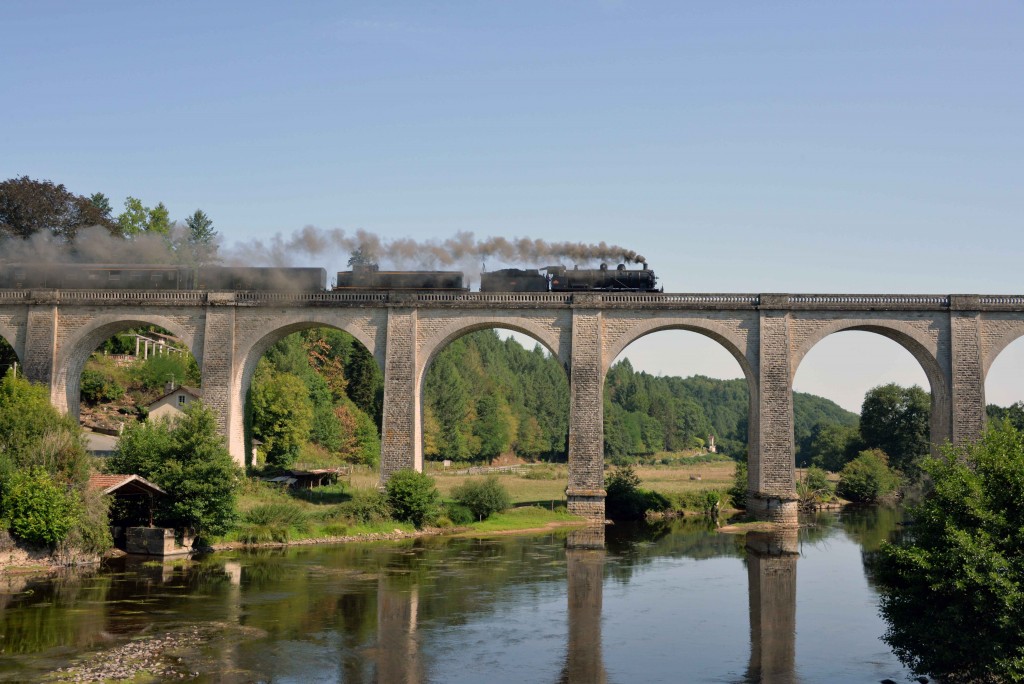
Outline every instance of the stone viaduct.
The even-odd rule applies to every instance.
[[[603,518],[603,380],[616,355],[641,336],[671,328],[703,334],[725,347],[741,366],[749,391],[749,488],[752,513],[765,520],[795,520],[792,380],[804,356],[827,335],[846,330],[870,331],[891,339],[906,348],[921,365],[929,381],[932,400],[931,437],[934,444],[963,442],[979,437],[985,422],[984,380],[993,361],[1006,346],[1024,334],[1024,296],[944,295],[859,295],[588,293],[316,293],[70,290],[0,291],[0,334],[14,347],[28,378],[49,385],[53,404],[77,416],[80,375],[87,358],[103,340],[124,329],[156,324],[185,341],[201,367],[204,401],[216,411],[230,451],[240,464],[244,459],[243,405],[258,360],[271,345],[292,332],[324,325],[348,331],[374,354],[385,377],[381,479],[400,468],[422,468],[421,405],[425,373],[435,355],[454,339],[478,329],[500,327],[526,334],[544,345],[565,367],[570,385],[568,505],[571,511]]]

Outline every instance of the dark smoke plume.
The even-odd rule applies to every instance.
[[[539,239],[494,237],[478,239],[470,232],[460,232],[448,239],[419,241],[409,238],[384,238],[361,229],[350,234],[340,229],[324,230],[308,226],[286,237],[278,234],[268,241],[252,241],[232,246],[226,250],[230,261],[239,263],[281,265],[295,263],[297,254],[312,257],[339,253],[350,254],[358,250],[384,265],[396,268],[434,268],[467,267],[492,259],[507,264],[537,267],[547,265],[552,261],[568,260],[582,265],[598,261],[639,263],[645,260],[632,249],[602,242],[595,244],[575,242],[551,242]]]
[[[470,232],[460,232],[447,239],[418,241],[410,238],[385,238],[361,229],[350,234],[340,229],[325,230],[308,226],[287,236],[279,233],[267,241],[253,240],[220,247],[225,265],[268,266],[323,266],[329,271],[347,269],[346,260],[356,249],[386,268],[407,269],[441,269],[458,268],[475,272],[484,261],[524,267],[541,267],[565,260],[583,266],[599,261],[639,263],[645,260],[632,249],[606,243],[552,242],[538,239],[493,237],[478,239]],[[105,229],[98,227],[82,229],[72,245],[41,233],[25,240],[15,239],[0,240],[0,261],[110,263],[178,263],[183,260],[180,248],[183,228],[176,223],[169,236],[141,234],[128,239],[111,236]]]
[[[183,248],[186,242],[187,230],[182,224],[174,224],[167,235],[159,234],[141,234],[128,239],[111,235],[108,230],[98,225],[81,229],[72,244],[45,232],[39,232],[26,239],[14,238],[0,238],[0,260],[10,262],[54,262],[144,264],[173,264],[182,261],[185,255]]]

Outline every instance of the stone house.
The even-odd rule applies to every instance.
[[[165,418],[174,421],[183,415],[184,408],[189,404],[202,398],[200,390],[184,386],[176,386],[172,383],[168,383],[164,394],[147,405],[148,415],[150,420]]]

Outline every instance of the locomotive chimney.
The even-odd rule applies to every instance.
[[[642,270],[646,271],[649,270],[648,262],[644,261],[642,263]]]

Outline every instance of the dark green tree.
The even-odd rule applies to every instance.
[[[90,203],[99,211],[101,216],[112,222],[111,214],[113,209],[109,199],[103,192],[98,192],[92,194],[89,198]]]
[[[348,380],[347,394],[360,409],[372,418],[379,428],[381,423],[383,396],[383,378],[376,360],[362,344],[352,343],[345,365],[345,374]]]
[[[727,493],[733,506],[738,509],[746,509],[747,505],[748,489],[748,468],[745,460],[737,462],[732,485]]]
[[[451,494],[457,503],[468,508],[477,519],[481,521],[510,507],[511,499],[509,492],[501,483],[495,474],[481,480],[470,480],[457,487]]]
[[[213,226],[213,221],[201,210],[197,209],[194,213],[187,218],[185,222],[187,230],[186,242],[185,246],[187,250],[187,262],[193,265],[202,265],[216,262],[218,247],[217,241],[218,233]]]
[[[13,369],[15,364],[18,362],[18,358],[12,346],[4,338],[0,337],[0,377],[10,369]]]
[[[922,504],[911,511],[912,523],[902,541],[883,545],[874,565],[874,576],[882,584],[881,609],[890,629],[884,637],[901,661],[918,674],[926,674],[948,682],[1024,682],[1024,556],[1021,531],[1024,527],[1024,434],[1006,422],[993,425],[982,440],[974,444],[945,448],[939,458],[926,460],[923,467],[933,483]]]
[[[358,265],[372,265],[376,263],[376,257],[369,245],[362,244],[353,250],[346,264],[350,267]]]
[[[868,448],[878,448],[887,455],[891,466],[914,478],[919,471],[919,462],[929,454],[930,447],[929,434],[930,398],[927,392],[917,386],[905,388],[895,384],[888,384],[869,390],[862,405],[860,428],[861,435]]]
[[[268,467],[286,468],[293,464],[298,457],[302,445],[309,439],[313,420],[313,405],[307,388],[300,378],[290,373],[277,371],[265,358],[258,363],[250,394],[252,409],[252,424],[253,436],[262,442]]]
[[[986,411],[989,421],[994,421],[1007,420],[1019,431],[1024,431],[1024,402],[1019,401],[1005,408],[991,404],[986,407]]]
[[[107,465],[110,472],[141,475],[162,487],[168,494],[158,500],[157,519],[164,525],[190,527],[205,535],[220,535],[230,529],[237,518],[236,499],[242,472],[234,463],[217,429],[215,415],[200,402],[193,402],[185,408],[184,416],[176,423],[161,421],[134,424],[128,427],[118,442],[117,449]]]
[[[9,372],[0,379],[0,489],[13,472],[41,465],[60,485],[84,488],[89,476],[89,463],[76,421],[69,416],[62,414],[51,405],[48,388],[32,383]]]
[[[440,496],[431,477],[423,473],[412,470],[401,470],[391,474],[385,486],[388,502],[397,520],[410,522],[418,528],[435,521],[440,513]]]
[[[815,466],[833,472],[838,472],[848,462],[857,456],[865,447],[859,428],[855,426],[833,423],[817,423],[800,448],[797,463],[799,467]]]
[[[29,469],[13,473],[4,484],[0,516],[9,523],[11,532],[16,538],[34,544],[54,546],[66,538],[79,518],[79,502],[76,491],[57,483],[46,469],[39,466],[34,466]]]
[[[467,424],[468,408],[469,399],[467,395],[466,385],[453,361],[447,356],[439,356],[432,365],[431,372],[428,376],[426,389],[439,425],[439,452],[441,457],[456,460],[464,460],[470,456],[467,431],[471,426]]]
[[[480,444],[479,456],[490,462],[508,448],[510,444],[511,432],[507,416],[499,399],[494,394],[487,394],[479,399],[476,406],[477,417],[473,427],[473,431]]]

